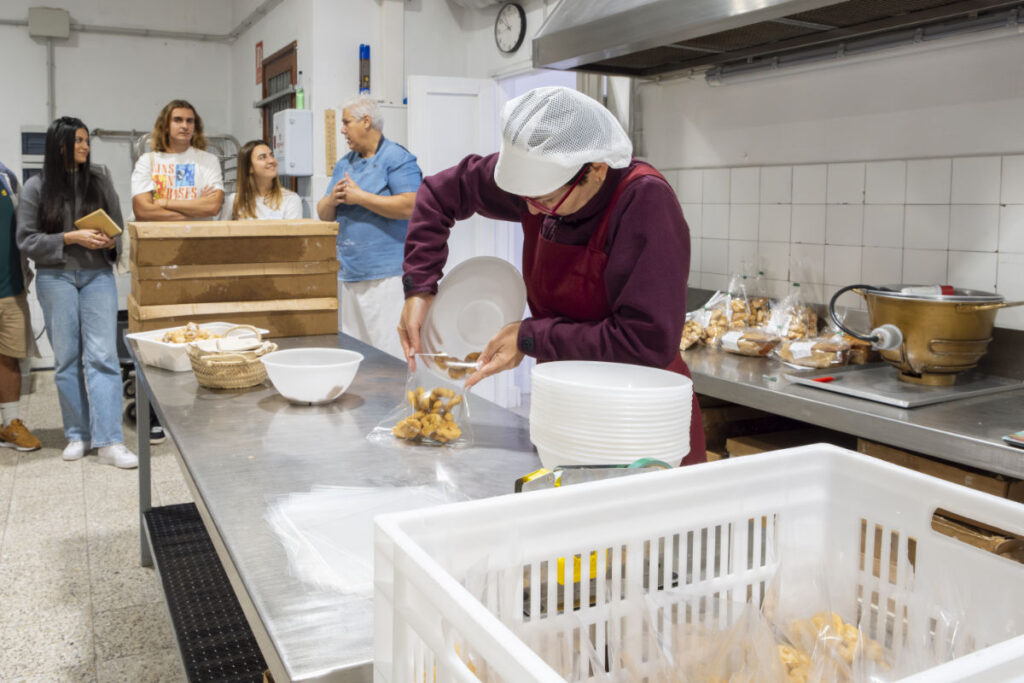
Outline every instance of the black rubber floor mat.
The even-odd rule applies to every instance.
[[[189,680],[195,682],[242,682],[261,681],[266,665],[195,505],[188,503],[154,508],[145,515],[167,602]]]

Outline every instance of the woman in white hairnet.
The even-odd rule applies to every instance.
[[[418,192],[406,240],[403,283],[406,299],[398,331],[411,368],[420,349],[420,330],[445,265],[449,232],[456,221],[478,214],[494,219],[521,222],[524,231],[523,272],[531,317],[503,327],[480,354],[481,367],[466,381],[469,387],[486,377],[517,366],[527,354],[539,361],[588,360],[628,363],[662,368],[690,375],[678,349],[686,310],[686,289],[690,259],[689,231],[673,189],[652,166],[632,158],[632,145],[621,125],[607,109],[579,92],[564,87],[542,87],[507,102],[502,113],[501,152],[487,156],[470,155],[455,166],[425,179]],[[691,450],[682,464],[705,462],[705,441],[699,407],[694,396],[690,435]]]

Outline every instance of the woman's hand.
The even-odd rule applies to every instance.
[[[404,353],[408,363],[410,372],[414,372],[416,368],[415,359],[415,354],[421,351],[421,329],[427,313],[435,295],[420,292],[407,298],[403,307],[398,328],[398,332]]]
[[[63,234],[63,240],[65,244],[75,244],[91,250],[113,248],[115,245],[115,241],[98,230],[76,230]]]
[[[349,205],[362,205],[362,198],[366,193],[350,176],[346,171],[344,178],[339,183],[343,183],[343,189],[340,195],[340,202]]]
[[[518,334],[521,324],[521,320],[506,325],[490,340],[479,358],[480,368],[467,379],[465,386],[467,390],[485,378],[503,371],[517,367],[525,356],[518,348]]]

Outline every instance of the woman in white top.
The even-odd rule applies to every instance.
[[[277,174],[278,163],[270,146],[262,140],[253,140],[245,144],[239,152],[237,164],[237,192],[230,195],[225,203],[221,218],[225,220],[260,219],[302,219],[302,206],[300,197],[295,193],[282,187]]]

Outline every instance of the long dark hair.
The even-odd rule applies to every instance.
[[[76,130],[85,129],[88,134],[88,127],[79,119],[72,117],[62,117],[55,120],[49,127],[46,135],[41,199],[38,211],[39,224],[42,231],[51,234],[63,232],[66,207],[69,203],[73,209],[75,197],[79,197],[81,202],[81,216],[85,215],[101,207],[106,208],[101,189],[91,169],[91,153],[84,164],[76,165],[74,156]]]
[[[262,140],[253,140],[246,143],[239,152],[237,163],[237,192],[232,210],[232,218],[239,219],[257,218],[256,200],[259,195],[253,173],[252,155],[257,146],[267,146],[272,152],[273,148],[266,142]],[[271,209],[279,209],[282,198],[282,190],[279,178],[275,177],[272,182],[270,194],[266,202]]]

